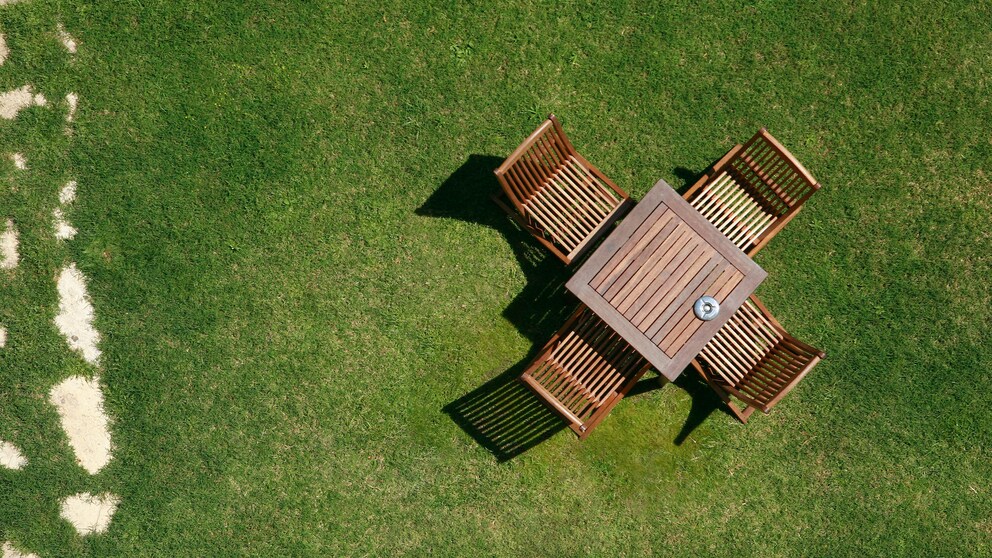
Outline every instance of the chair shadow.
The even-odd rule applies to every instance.
[[[567,428],[565,421],[546,407],[544,403],[517,379],[530,360],[524,360],[506,371],[444,407],[443,411],[481,446],[490,451],[499,462],[509,461]]]
[[[526,285],[503,312],[504,317],[532,342],[543,343],[565,320],[575,304],[575,299],[564,286],[572,271],[536,241],[529,233],[518,226],[490,197],[501,189],[493,172],[505,159],[493,156],[473,154],[452,174],[437,189],[414,213],[422,216],[453,219],[488,227],[500,233],[511,248],[526,278]]]
[[[576,304],[575,298],[563,287],[572,272],[510,218],[490,197],[501,189],[493,172],[504,161],[501,157],[473,154],[414,212],[418,215],[436,218],[455,219],[488,227],[500,233],[511,248],[526,278],[525,286],[503,311],[503,316],[523,335],[535,345],[526,358],[488,382],[444,406],[442,410],[469,435],[501,461],[510,460],[566,428],[566,423],[517,379],[545,342],[564,322]]]
[[[703,176],[704,172],[699,172],[683,167],[674,167],[673,172],[682,184],[678,185],[672,185],[675,190],[684,195],[684,193]]]
[[[443,410],[453,421],[500,462],[509,461],[567,428],[567,423],[550,409],[530,390],[517,379],[529,362],[528,358],[472,391],[445,406]],[[704,382],[693,374],[683,374],[673,384],[689,394],[692,402],[689,414],[672,443],[680,447],[698,427],[716,411],[733,416],[723,405],[721,401]],[[635,397],[661,388],[670,383],[660,376],[639,380],[625,398]]]

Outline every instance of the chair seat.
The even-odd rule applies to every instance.
[[[630,345],[586,307],[582,306],[550,341],[522,375],[520,379],[549,405],[570,422],[572,428],[582,439],[598,424],[646,371],[650,365]]]
[[[800,162],[766,130],[763,128],[744,144],[735,146],[706,173],[684,194],[684,198],[745,253],[752,257],[763,247],[798,213],[802,206],[820,186]]]
[[[579,161],[570,156],[564,163],[523,205],[527,217],[561,246],[571,260],[575,257],[600,228],[609,224],[611,215],[620,207],[624,200],[603,183]]]
[[[498,195],[495,199],[521,225],[567,265],[580,258],[632,205],[628,195],[574,149],[554,115],[549,115],[548,119],[541,125],[494,171],[508,203],[504,204]]]
[[[703,215],[738,247],[746,252],[758,242],[760,235],[775,221],[776,216],[764,210],[760,204],[728,173],[724,172],[702,188],[690,202],[693,207]]]
[[[694,366],[740,419],[745,423],[754,407],[766,413],[776,404],[825,356],[823,352],[798,340],[786,332],[756,298],[752,296],[737,311],[702,350],[693,362]],[[728,394],[738,398],[749,406],[745,411],[740,411],[730,401]]]

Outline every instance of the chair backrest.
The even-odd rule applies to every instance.
[[[750,139],[746,142],[738,152],[727,164],[725,169],[768,213],[780,217],[801,206],[820,186],[812,176],[785,147],[781,144],[763,127]]]
[[[556,117],[552,113],[546,121],[533,132],[504,162],[495,172],[497,178],[507,195],[521,214],[525,214],[524,205],[534,193],[577,153],[565,134]]]
[[[704,361],[716,373],[714,378],[735,396],[765,412],[779,401],[825,354],[821,351],[798,340],[783,329],[756,297],[751,296],[735,313],[702,350],[698,358]]]

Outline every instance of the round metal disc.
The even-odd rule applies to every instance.
[[[707,295],[700,298],[696,301],[693,307],[694,313],[698,319],[709,321],[715,318],[719,312],[719,304],[715,298]]]

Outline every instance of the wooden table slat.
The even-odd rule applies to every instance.
[[[673,249],[672,256],[664,261],[664,267],[656,271],[651,279],[646,279],[647,286],[641,296],[624,315],[635,324],[641,324],[658,305],[665,292],[671,289],[673,281],[677,281],[683,275],[680,271],[681,267],[690,258],[697,247],[695,243],[691,244],[680,241],[677,247],[677,253]]]
[[[667,325],[670,318],[681,309],[691,306],[698,297],[689,299],[693,292],[712,273],[714,279],[719,276],[725,263],[718,258],[700,257],[693,264],[663,297],[653,312],[639,326],[647,337],[653,338]]]
[[[663,329],[653,338],[665,352],[671,356],[684,345],[685,340],[703,323],[697,319],[692,308],[683,308],[680,315],[676,314],[667,323],[672,325]],[[704,295],[708,294],[719,300],[723,298],[737,286],[743,277],[735,268],[723,268],[719,277],[712,280],[697,289],[689,299],[693,301]]]
[[[596,286],[599,291],[604,284],[607,290],[629,265],[629,259],[641,246],[641,242],[635,242],[626,245],[612,257],[608,264],[602,267],[602,272],[590,283]],[[632,233],[638,238],[648,237],[658,227],[662,227],[675,216],[666,206],[661,206],[644,221],[643,230],[640,228]]]
[[[629,293],[637,287],[640,280],[660,266],[659,272],[674,261],[681,262],[686,258],[694,246],[693,238],[687,227],[676,224],[667,239],[663,238],[655,253],[650,253],[646,250],[636,258],[630,264],[609,290],[604,292],[602,288],[597,289],[605,298],[618,304],[624,300]]]

